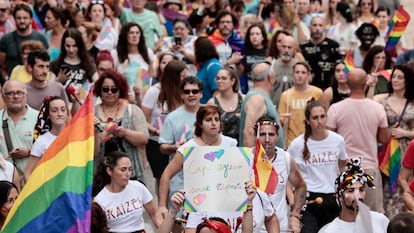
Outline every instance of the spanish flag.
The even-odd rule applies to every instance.
[[[82,107],[58,136],[48,149],[39,162],[9,213],[2,229],[2,232],[90,232],[91,216],[91,197],[93,174],[94,138],[94,117],[93,110],[92,93],[91,91]]]
[[[265,153],[266,153],[258,138],[256,140],[256,145],[253,164],[254,176],[255,176],[254,181],[254,185],[260,190],[268,194],[274,194],[275,190],[278,183],[278,176],[276,171],[274,168],[272,163],[264,157]]]

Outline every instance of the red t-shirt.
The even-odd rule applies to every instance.
[[[406,167],[411,169],[414,170],[414,140],[412,140],[409,144],[406,150],[402,164]]]

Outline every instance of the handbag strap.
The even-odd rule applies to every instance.
[[[8,152],[12,151],[13,147],[10,136],[10,132],[9,131],[7,119],[3,119],[2,126],[3,131],[6,144]],[[3,118],[4,116],[4,110],[3,112]]]
[[[399,117],[397,122],[398,124],[398,126],[401,121],[406,110],[409,103],[409,100],[407,99],[404,107],[402,111],[400,116]]]

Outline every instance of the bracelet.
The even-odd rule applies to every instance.
[[[170,217],[171,216],[174,220],[175,219],[178,212],[178,211],[174,213],[172,210],[173,209],[169,209],[168,213]]]
[[[250,209],[248,208],[252,209],[253,207],[253,205],[251,204],[247,204],[247,207],[245,208]]]

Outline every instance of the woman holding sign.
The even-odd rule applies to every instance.
[[[222,128],[222,124],[219,112],[219,109],[215,106],[202,106],[198,111],[196,115],[195,130],[195,137],[187,142],[177,149],[177,153],[167,166],[162,175],[160,181],[159,195],[161,200],[168,200],[169,186],[170,181],[183,167],[183,154],[184,148],[188,147],[211,146],[222,146],[233,147],[237,146],[237,142],[235,139],[225,136],[220,133]],[[160,211],[165,215],[168,211],[166,207],[161,201],[160,206]]]

